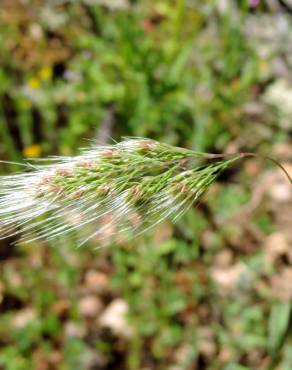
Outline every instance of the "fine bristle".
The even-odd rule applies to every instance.
[[[3,238],[21,233],[25,242],[39,238],[49,239],[79,230],[83,243],[94,237],[100,242],[134,237],[167,218],[175,220],[183,214],[193,203],[198,201],[206,190],[216,179],[219,173],[238,157],[230,159],[204,164],[204,154],[160,143],[153,140],[141,138],[126,138],[125,140],[114,145],[95,147],[85,150],[77,157],[56,157],[48,159],[48,164],[43,165],[36,162],[32,165],[27,165],[27,172],[0,177],[0,237]]]

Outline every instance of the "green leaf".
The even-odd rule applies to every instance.
[[[250,369],[244,366],[237,364],[229,364],[228,366],[223,369],[226,370],[250,370]]]
[[[288,327],[291,314],[291,302],[285,302],[283,303],[279,303],[272,307],[269,320],[269,329],[268,327],[269,335],[269,348],[274,354],[281,346],[285,337]]]

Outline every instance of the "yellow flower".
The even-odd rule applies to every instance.
[[[33,145],[28,146],[23,149],[23,155],[26,157],[39,157],[41,153],[41,149],[40,145],[36,144],[31,144]]]
[[[32,78],[28,80],[28,83],[27,83],[30,88],[35,89],[39,89],[40,87],[40,83],[39,79],[36,78]]]
[[[268,65],[267,61],[263,60],[259,60],[257,64],[258,64],[258,67],[260,71],[265,72],[269,69],[269,65]]]
[[[52,76],[52,68],[47,66],[48,67],[42,67],[39,72],[39,78],[43,81],[50,80]]]

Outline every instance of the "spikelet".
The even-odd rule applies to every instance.
[[[120,235],[125,239],[138,235],[166,218],[177,220],[190,206],[198,201],[208,188],[216,179],[218,174],[241,156],[236,155],[229,159],[206,163],[212,156],[142,138],[126,138],[125,140],[114,145],[95,147],[83,151],[78,157],[55,157],[48,159],[49,164],[28,164],[25,172],[0,178],[0,237],[3,238],[21,233],[25,242],[39,238],[49,239],[76,231],[82,236],[81,244],[93,237],[103,240]]]

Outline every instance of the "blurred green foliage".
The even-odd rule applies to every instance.
[[[244,223],[232,222],[232,218],[249,199],[250,189],[243,188],[250,181],[243,170],[241,176],[242,188],[234,183],[235,173],[227,173],[213,189],[202,208],[191,210],[174,226],[164,224],[145,238],[103,250],[94,250],[94,241],[82,250],[75,250],[74,241],[58,240],[47,248],[43,245],[8,247],[1,243],[1,254],[0,293],[1,299],[0,336],[0,368],[5,370],[154,369],[171,370],[204,369],[212,370],[281,369],[290,370],[292,366],[291,338],[289,332],[291,317],[291,303],[277,301],[267,283],[277,267],[265,263],[260,243],[273,229],[273,224],[264,207],[255,215],[254,226],[262,239],[257,239]],[[123,135],[144,136],[204,151],[271,149],[266,139],[272,140],[273,132],[246,112],[246,105],[257,100],[269,79],[263,76],[269,61],[262,59],[248,41],[244,24],[251,11],[246,1],[236,2],[226,11],[221,12],[216,1],[96,1],[72,1],[56,2],[4,0],[0,17],[1,60],[0,65],[0,159],[9,160],[58,154],[73,155],[78,147],[90,144],[85,139],[98,140],[102,137],[118,139]],[[110,276],[110,286],[101,299],[105,305],[120,295],[129,305],[129,323],[134,333],[128,338],[111,335],[100,328],[95,320],[82,317],[77,306],[84,293],[84,277],[91,268]],[[65,326],[69,323],[77,325],[81,334],[66,334]],[[239,272],[239,287],[231,287],[232,277]],[[277,131],[276,137],[287,142],[287,134]],[[224,281],[221,286],[215,282],[219,270]],[[264,4],[257,11],[266,12]],[[98,353],[102,361],[92,354]]]
[[[155,5],[146,1],[138,5],[114,12],[104,7],[75,3],[57,7],[44,6],[41,2],[32,9],[24,6],[8,6],[2,17],[1,28],[2,59],[0,76],[1,80],[2,124],[1,134],[4,139],[2,153],[8,153],[13,158],[19,158],[18,152],[34,144],[39,144],[43,155],[58,151],[69,155],[80,143],[80,138],[92,138],[104,119],[109,109],[114,109],[115,136],[126,134],[155,137],[173,143],[183,143],[204,150],[211,148],[221,149],[236,132],[240,108],[249,98],[251,88],[257,74],[257,62],[254,52],[248,47],[240,29],[231,17],[216,17],[215,6],[211,1],[200,7],[188,8],[182,0],[174,3],[159,2]],[[208,28],[203,24],[206,20],[213,19]]]

